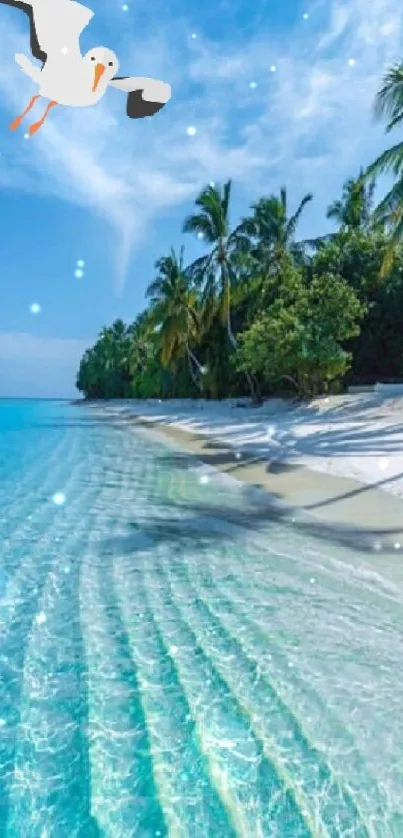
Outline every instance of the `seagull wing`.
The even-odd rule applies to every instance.
[[[34,16],[34,22],[38,38],[43,48],[49,55],[59,53],[62,48],[67,48],[69,55],[80,54],[79,39],[82,32],[94,15],[92,10],[74,0],[31,0]]]
[[[30,46],[33,57],[45,63],[47,59],[47,55],[39,41],[35,27],[33,9],[31,5],[24,2],[20,2],[20,0],[0,0],[1,4],[19,9],[27,15],[30,27]]]
[[[1,3],[22,9],[29,16],[31,37],[31,49],[33,56],[45,62],[50,54],[56,54],[63,48],[67,48],[70,54],[80,54],[79,45],[79,38],[81,33],[93,16],[93,11],[74,0],[31,0],[31,2],[20,2],[20,0],[0,0]]]
[[[128,93],[126,115],[134,119],[152,116],[158,112],[171,98],[171,89],[170,85],[160,80],[142,77],[114,77],[108,85]]]

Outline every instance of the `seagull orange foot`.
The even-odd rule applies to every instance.
[[[32,108],[35,103],[39,98],[39,94],[32,96],[26,108],[23,113],[16,117],[10,125],[9,128],[14,131],[19,128],[23,120],[26,115]]]
[[[13,120],[13,122],[11,122],[9,126],[10,130],[14,131],[20,127],[23,118],[20,116]]]
[[[28,129],[29,135],[32,136],[42,127],[51,108],[58,104],[56,101],[51,101],[47,106],[44,114],[40,120],[32,124]]]
[[[44,120],[39,120],[31,125],[28,129],[28,132],[30,136],[34,135],[40,129],[44,122]]]

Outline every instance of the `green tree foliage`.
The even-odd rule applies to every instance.
[[[111,327],[102,329],[97,341],[93,347],[87,351],[81,361],[77,377],[76,385],[79,390],[85,393],[88,398],[104,398],[108,399],[125,398],[131,396],[131,385],[130,358],[132,347],[133,327],[127,327],[120,318],[114,322]]]
[[[197,234],[203,241],[207,252],[188,266],[184,262],[184,253],[172,251],[155,262],[156,275],[147,289],[147,308],[128,327],[120,320],[102,329],[96,343],[83,355],[77,377],[77,388],[88,398],[157,398],[190,397],[222,398],[251,394],[255,397],[291,388],[305,398],[351,382],[372,382],[403,377],[403,142],[382,154],[374,164],[346,182],[341,195],[330,203],[326,216],[337,224],[335,232],[306,242],[298,238],[299,220],[314,196],[304,195],[294,211],[290,211],[286,188],[258,199],[237,226],[231,226],[231,180],[220,186],[208,186],[196,197],[194,211],[185,220],[182,232]],[[403,122],[403,63],[389,70],[377,98],[377,114],[388,117],[387,131]],[[376,174],[387,169],[396,179],[385,198],[372,210]]]
[[[339,276],[323,273],[315,277],[307,285],[302,270],[289,264],[280,280],[284,287],[280,287],[276,298],[242,335],[238,352],[238,363],[241,369],[246,365],[255,373],[262,376],[267,389],[272,389],[283,380],[292,382],[300,396],[313,396],[327,390],[329,383],[346,374],[352,356],[343,347],[344,342],[360,333],[358,324],[366,309],[352,288]]]
[[[291,254],[297,264],[302,262],[305,253],[304,242],[296,242],[295,238],[299,221],[306,206],[314,198],[311,193],[305,195],[294,213],[290,215],[288,209],[287,190],[282,186],[279,197],[274,194],[266,198],[262,198],[251,207],[252,213],[251,217],[244,218],[235,232],[235,238],[239,245],[243,245],[244,250],[249,251],[256,261],[260,271],[267,273],[272,273],[279,269],[285,254]]]
[[[159,344],[161,365],[165,368],[177,371],[178,365],[186,359],[190,377],[196,389],[202,390],[202,367],[195,354],[202,327],[202,319],[198,297],[190,276],[186,274],[183,264],[183,248],[178,259],[173,249],[170,255],[159,260],[156,265],[158,275],[148,288],[146,296],[152,300],[150,314],[158,336],[155,341]]]
[[[386,276],[393,261],[397,246],[403,241],[403,142],[400,141],[382,153],[367,169],[365,175],[367,179],[376,177],[382,173],[389,173],[395,178],[395,182],[375,210],[374,215],[374,221],[379,227],[388,229],[389,237],[389,246],[382,267],[382,274]],[[375,101],[375,113],[378,118],[386,119],[386,129],[387,133],[400,126],[403,120],[403,63],[401,62],[388,69]]]
[[[351,178],[344,185],[341,198],[337,199],[330,204],[327,211],[327,218],[335,221],[343,230],[354,231],[367,230],[370,226],[372,222],[372,218],[373,200],[375,188],[375,180],[367,183],[364,178],[364,173],[362,169],[358,178]]]

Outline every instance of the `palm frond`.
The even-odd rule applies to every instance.
[[[206,254],[200,257],[186,267],[184,272],[187,277],[198,286],[203,282],[203,277],[205,273],[208,269],[211,263],[214,259],[215,252],[214,251],[210,254]]]
[[[183,232],[200,232],[209,243],[215,243],[218,239],[222,239],[226,238],[228,234],[229,222],[228,218],[231,189],[231,181],[227,181],[222,190],[218,187],[210,185],[202,190],[196,199],[195,204],[200,211],[188,216],[185,220],[183,227]]]
[[[380,270],[380,276],[384,279],[388,276],[393,266],[397,252],[403,241],[403,206],[401,205],[392,215],[390,219],[391,234],[389,239]]]
[[[303,243],[306,247],[316,250],[323,246],[334,239],[337,234],[335,233],[329,233],[318,237],[314,239],[305,239]]]
[[[343,215],[343,202],[339,199],[335,199],[329,206],[326,213],[326,218],[329,219],[335,220],[339,223],[342,219]]]
[[[376,118],[382,118],[386,116],[388,119],[387,131],[389,131],[403,119],[403,63],[401,62],[392,66],[385,75],[382,86],[377,94],[375,102],[374,110]]]
[[[225,218],[227,222],[227,228],[229,221],[228,215],[229,217],[229,209],[231,194],[232,185],[232,181],[228,180],[224,185],[223,189],[222,202],[222,211]]]
[[[307,204],[313,200],[313,194],[308,192],[302,199],[295,213],[289,220],[286,227],[286,242],[293,238],[297,228],[299,220],[304,209]]]
[[[388,171],[392,172],[395,176],[400,175],[403,169],[403,143],[402,141],[384,152],[371,164],[367,168],[364,173],[364,178],[367,179],[372,178],[377,175]]]
[[[158,277],[149,284],[146,290],[145,296],[149,299],[155,299],[159,297],[162,292],[162,288],[163,282],[160,277]]]
[[[210,243],[214,243],[216,239],[214,230],[211,218],[204,214],[193,214],[186,217],[182,227],[183,233],[199,233],[202,235],[203,239]]]
[[[382,224],[393,225],[393,221],[403,210],[403,177],[395,184],[382,200],[376,208],[373,215],[375,223]]]

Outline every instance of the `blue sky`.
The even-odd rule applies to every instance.
[[[330,228],[325,216],[326,206],[339,195],[343,182],[376,156],[388,140],[371,115],[375,91],[387,66],[401,57],[403,15],[396,0],[280,0],[203,0],[125,0],[93,0],[94,17],[80,39],[83,51],[101,43],[114,49],[120,58],[120,74],[154,76],[172,84],[172,100],[153,119],[132,121],[125,116],[125,94],[111,88],[98,106],[86,109],[55,108],[41,132],[26,141],[24,127],[12,134],[7,125],[25,107],[35,87],[14,63],[14,52],[29,52],[26,15],[0,4],[0,228],[2,304],[0,308],[0,396],[72,396],[78,360],[103,326],[119,316],[131,321],[143,307],[145,289],[153,277],[155,260],[183,242],[188,260],[201,252],[201,243],[181,234],[181,224],[199,190],[207,183],[233,178],[233,223],[259,195],[272,193],[286,183],[292,208],[307,190],[315,194],[300,226],[300,237],[318,235]],[[85,262],[82,278],[74,276],[78,259]],[[41,306],[39,314],[30,312],[33,302]],[[191,125],[197,130],[192,137],[186,131]]]

